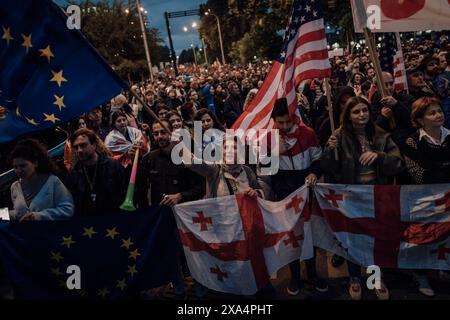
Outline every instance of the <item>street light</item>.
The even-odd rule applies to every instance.
[[[211,12],[209,8],[205,13],[206,16],[211,15],[215,17],[216,19],[218,30],[219,35],[219,39],[221,51],[222,59],[222,63],[225,64],[225,57],[223,47],[222,36],[220,24],[220,20],[219,20],[218,16],[212,13]]]

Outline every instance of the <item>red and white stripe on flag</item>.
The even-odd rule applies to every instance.
[[[404,90],[408,90],[408,84],[404,59],[401,41],[399,33],[396,33],[397,51],[393,58],[394,88],[395,92],[400,92]]]
[[[312,258],[312,239],[309,223],[304,221],[303,215],[308,219],[308,212],[306,204],[308,197],[308,190],[305,186],[282,201],[276,203],[258,199],[246,197],[241,194],[180,204],[175,207],[175,215],[178,228],[190,271],[193,278],[210,289],[222,292],[245,295],[251,295],[268,284],[270,274],[292,261],[300,258],[307,259]]]
[[[296,87],[303,81],[307,79],[329,77],[331,73],[331,66],[329,60],[324,22],[319,1],[304,0],[302,1],[296,0],[293,5],[280,58],[276,60],[258,92],[249,106],[237,120],[232,128],[245,130],[252,129],[270,129],[274,126],[270,117],[276,99],[286,97],[291,115],[295,113],[297,106]]]
[[[321,226],[321,231],[333,232],[333,235],[323,236],[314,244],[328,250],[341,254],[361,265],[366,266],[375,264],[381,267],[394,268],[403,268],[450,269],[450,185],[386,186],[366,186],[319,184],[314,190],[318,205],[312,212],[313,217],[312,222],[314,233],[320,231],[315,226]]]

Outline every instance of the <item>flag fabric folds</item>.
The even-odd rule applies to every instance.
[[[140,291],[159,286],[174,280],[177,269],[177,246],[174,220],[172,210],[166,207],[151,207],[131,213],[113,213],[99,217],[80,218],[67,221],[29,222],[20,224],[0,223],[0,262],[7,277],[14,287],[16,299],[115,299],[127,297],[137,297]],[[65,273],[70,265],[78,266],[80,270],[81,289],[68,290],[67,280],[71,274]]]
[[[297,259],[310,259],[313,254],[311,233],[309,223],[304,219],[308,217],[307,195],[309,190],[305,187],[298,190],[280,202],[271,202],[261,199],[249,198],[239,194],[225,197],[209,199],[177,205],[175,208],[177,224],[191,275],[199,282],[211,289],[223,292],[244,295],[251,295],[268,285],[270,275],[288,263]]]
[[[327,250],[337,253],[363,266],[376,265],[387,268],[424,269],[433,269],[450,270],[450,185],[440,185],[390,186],[386,185],[374,186],[339,185],[320,184],[314,190],[317,200],[317,206],[313,206],[311,220],[315,245]]]
[[[301,82],[307,79],[331,77],[331,66],[329,60],[323,16],[319,1],[309,0],[296,0],[293,5],[285,34],[283,48],[278,59],[274,60],[272,67],[258,92],[247,109],[236,121],[232,128],[245,130],[271,129],[273,126],[270,117],[276,99],[286,97],[290,113],[294,114],[297,108],[296,89]]]
[[[69,30],[66,24],[68,17],[52,0],[1,0],[0,5],[0,104],[9,110],[8,116],[0,125],[0,143],[12,140],[21,135],[46,129],[72,119],[102,104],[127,87],[88,42],[78,29]]]

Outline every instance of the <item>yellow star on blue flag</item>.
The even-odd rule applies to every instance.
[[[13,140],[23,135],[50,128],[70,120],[106,102],[128,87],[117,75],[89,43],[79,30],[66,28],[67,16],[61,8],[51,0],[0,0],[0,105],[7,108],[10,112],[0,125],[0,143]]]

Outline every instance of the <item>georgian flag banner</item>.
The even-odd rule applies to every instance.
[[[190,271],[193,278],[208,288],[222,292],[245,295],[251,295],[268,285],[270,275],[290,262],[299,259],[308,259],[313,257],[313,250],[311,230],[309,222],[305,221],[308,217],[308,191],[307,187],[302,187],[285,199],[279,202],[272,202],[261,199],[245,197],[241,194],[180,204],[175,207],[176,220]]]
[[[372,29],[372,32],[406,32],[432,30],[450,30],[450,0],[351,0],[354,24],[356,32],[363,32],[363,28],[367,26],[367,7],[374,5],[380,8],[381,16],[381,29]],[[373,14],[369,12],[369,18],[373,18]]]
[[[280,202],[273,202],[245,197],[241,194],[180,204],[175,207],[177,225],[192,276],[200,283],[213,290],[235,294],[250,295],[269,284],[269,275],[296,259],[304,260],[313,257],[313,245],[338,254],[362,266],[377,265],[382,268],[429,269],[450,270],[450,185],[380,186],[318,184],[310,195],[310,190],[304,186]]]

